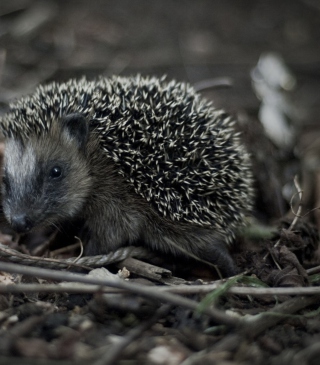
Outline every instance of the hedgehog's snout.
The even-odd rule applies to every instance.
[[[29,231],[30,231],[33,226],[33,224],[29,217],[25,214],[18,214],[11,217],[11,225],[14,230],[18,233],[25,233]]]

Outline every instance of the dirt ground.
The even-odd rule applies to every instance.
[[[24,0],[1,0],[0,5],[0,118],[6,111],[10,101],[33,91],[38,84],[54,80],[63,81],[84,75],[88,77],[137,74],[163,76],[192,84],[207,98],[236,117],[244,140],[252,156],[255,181],[256,201],[249,227],[236,240],[231,252],[242,276],[221,282],[215,271],[196,262],[186,262],[132,248],[132,258],[125,259],[121,251],[116,258],[97,261],[77,261],[77,266],[66,260],[77,255],[79,246],[71,231],[68,235],[50,230],[21,237],[15,234],[2,218],[0,241],[0,364],[149,364],[153,365],[260,364],[317,364],[320,353],[319,280],[320,176],[320,5],[318,0],[196,0],[136,0],[46,1]],[[92,268],[100,268],[104,263],[110,272],[98,269],[84,276]],[[124,278],[120,283],[113,276]]]

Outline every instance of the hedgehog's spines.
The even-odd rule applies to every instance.
[[[234,120],[223,111],[214,108],[211,103],[201,98],[190,85],[173,81],[167,82],[165,78],[158,79],[153,77],[147,78],[139,76],[128,78],[124,77],[100,78],[95,81],[88,81],[84,78],[60,84],[54,82],[44,86],[40,86],[32,96],[23,98],[11,106],[11,113],[1,119],[1,124],[4,134],[9,137],[14,135],[26,138],[33,133],[40,135],[50,129],[52,123],[71,113],[80,113],[84,115],[99,137],[101,145],[107,156],[113,160],[120,174],[131,184],[135,191],[151,204],[163,217],[175,221],[188,222],[202,226],[212,226],[227,236],[232,236],[234,229],[243,219],[245,210],[250,209],[252,196],[250,164],[248,155],[240,142],[239,134],[234,131]]]

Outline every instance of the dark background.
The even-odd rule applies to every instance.
[[[65,80],[71,77],[120,74],[125,75],[140,73],[161,75],[166,74],[171,78],[187,81],[193,84],[203,80],[227,76],[232,78],[233,88],[205,91],[205,95],[231,112],[247,111],[254,114],[260,104],[251,89],[250,72],[263,52],[274,51],[281,55],[299,80],[294,96],[299,104],[309,112],[304,121],[306,125],[317,124],[319,118],[320,64],[320,2],[316,0],[196,0],[163,0],[159,1],[143,0],[40,1],[26,0],[1,0],[0,6],[0,99],[4,107],[7,101],[33,90],[37,84],[51,80]]]

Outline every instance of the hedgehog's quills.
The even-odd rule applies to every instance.
[[[235,270],[225,242],[231,242],[237,227],[244,224],[244,215],[251,209],[252,193],[252,182],[249,157],[233,128],[233,120],[223,112],[212,107],[187,84],[137,76],[133,78],[118,77],[90,82],[84,79],[60,84],[55,83],[39,87],[34,94],[11,105],[11,110],[0,123],[7,140],[4,164],[3,193],[3,209],[8,220],[17,231],[25,232],[39,225],[57,224],[75,218],[84,219],[89,236],[86,250],[90,254],[106,253],[123,245],[141,243],[170,254],[181,255],[191,254],[219,266],[224,274],[233,274]]]

